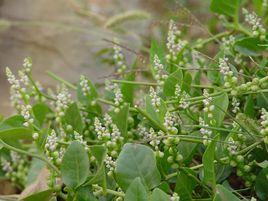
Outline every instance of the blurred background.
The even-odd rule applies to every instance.
[[[159,39],[165,37],[169,19],[174,17],[179,20],[182,26],[185,24],[192,26],[191,34],[200,36],[208,34],[188,12],[188,8],[203,24],[206,20],[214,21],[208,17],[208,0],[127,0],[17,0],[0,0],[0,114],[6,116],[11,114],[12,110],[9,103],[9,86],[6,80],[5,73],[5,66],[10,67],[14,72],[21,67],[24,58],[30,56],[33,60],[33,71],[35,80],[39,80],[44,87],[52,87],[56,84],[45,72],[49,70],[71,82],[77,81],[80,74],[84,74],[95,83],[103,82],[103,78],[113,72],[113,67],[106,62],[105,54],[107,49],[113,47],[111,41],[115,38],[119,39],[121,44],[131,50],[124,50],[130,65],[136,57],[135,53],[140,52],[146,55],[152,38]],[[122,22],[121,18],[128,19]]]

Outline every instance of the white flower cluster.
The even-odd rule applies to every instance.
[[[261,134],[262,134],[264,138],[264,141],[267,145],[268,143],[268,112],[263,108],[262,107],[261,116],[261,126],[262,124]]]
[[[122,138],[121,133],[116,125],[112,123],[111,126],[112,127],[111,140],[113,142],[123,141],[123,136]]]
[[[213,118],[213,114],[212,112],[215,108],[215,106],[211,103],[212,101],[212,96],[211,98],[207,90],[205,89],[204,88],[203,94],[204,98],[203,102],[204,106],[203,110],[207,115],[210,120]]]
[[[138,125],[139,136],[140,135],[141,135],[145,141],[149,142],[150,145],[153,146],[156,152],[157,156],[162,157],[164,156],[164,153],[159,150],[159,147],[158,147],[161,142],[161,137],[165,136],[164,135],[163,131],[155,132],[153,128],[150,128],[149,131],[144,127],[140,125]]]
[[[17,72],[19,73],[18,74],[20,78],[20,82],[24,84],[25,86],[29,86],[30,85],[30,81],[26,73],[24,72],[26,71],[21,70]]]
[[[71,104],[71,94],[69,93],[67,88],[63,85],[62,85],[59,92],[56,97],[56,107],[57,119],[55,120],[59,121],[61,117],[63,117],[65,113],[65,111],[67,108],[69,104],[70,102]]]
[[[24,59],[23,64],[24,69],[26,73],[27,73],[31,72],[32,68],[32,61],[30,57],[28,57]]]
[[[58,140],[55,130],[52,130],[48,136],[47,135],[47,139],[46,142],[45,147],[48,153],[53,152],[56,150],[58,144],[57,143],[57,138]]]
[[[178,119],[177,117],[174,113],[166,112],[164,119],[164,125],[167,130],[172,134],[177,134],[178,131],[176,127],[174,126],[178,123]]]
[[[250,13],[247,9],[243,8],[243,13],[245,17],[245,21],[250,25],[252,26],[253,35],[255,36],[259,36],[261,40],[264,40],[266,36],[265,37],[266,31],[266,30],[263,26],[261,22],[261,18],[259,18],[255,12]]]
[[[173,193],[173,194],[170,199],[170,201],[180,201],[180,197],[177,193]]]
[[[108,175],[111,175],[112,173],[115,169],[116,163],[113,159],[112,157],[107,155],[104,161],[105,163],[106,168],[109,170]]]
[[[189,107],[190,103],[187,99],[191,98],[190,97],[190,96],[187,92],[183,91],[183,93],[179,84],[176,84],[175,87],[175,97],[179,99],[179,107],[184,108],[182,109],[187,109]]]
[[[235,37],[231,35],[227,38],[225,37],[222,38],[222,46],[220,47],[223,47],[224,52],[225,52],[229,53],[231,50],[235,42]]]
[[[219,65],[220,71],[224,76],[224,82],[225,80],[224,86],[228,88],[236,85],[237,83],[237,79],[234,75],[234,74],[231,70],[228,63],[228,58],[224,57],[225,58],[220,58],[219,61]]]
[[[155,53],[154,58],[154,67],[153,67],[155,71],[156,75],[155,74],[155,79],[156,79],[158,84],[163,85],[165,80],[166,80],[168,76],[165,70],[163,65],[160,60],[158,56]]]
[[[122,48],[118,45],[114,45],[113,50],[114,50],[114,54],[113,58],[117,68],[117,72],[120,73],[124,72],[126,69],[125,58],[122,52]]]
[[[33,123],[34,121],[34,120],[31,116],[31,109],[32,109],[31,105],[27,105],[25,106],[26,105],[21,105],[21,114],[24,118],[25,122],[22,124],[27,127]]]
[[[87,96],[90,91],[90,87],[87,79],[84,75],[81,75],[80,78],[80,85],[82,89],[83,95],[86,96]]]
[[[234,114],[238,113],[238,112],[240,109],[239,105],[240,107],[240,103],[238,99],[234,97],[233,96],[232,101],[231,103],[233,107],[232,111]]]
[[[10,89],[10,98],[12,106],[16,108],[17,110],[21,110],[20,109],[22,102],[22,96],[21,92],[22,86],[21,88],[20,82],[11,71],[7,66],[6,69],[6,73],[7,79],[11,86]]]
[[[96,117],[94,121],[94,127],[97,134],[98,139],[100,140],[109,139],[110,137],[110,133],[108,129],[104,126],[103,127],[99,119]]]
[[[238,142],[236,141],[231,137],[229,137],[227,141],[228,142],[228,146],[227,149],[230,155],[236,155],[238,150],[239,146]]]
[[[75,130],[74,133],[74,140],[78,141],[80,143],[84,146],[85,150],[88,150],[87,143],[88,142],[84,141],[83,136],[77,132]]]
[[[268,6],[268,0],[263,0],[262,2],[262,6],[265,10]]]
[[[159,108],[161,104],[161,100],[159,96],[157,94],[153,87],[150,87],[150,94],[149,94],[151,98],[151,102],[157,113],[158,111],[159,113]]]
[[[187,41],[183,40],[180,39],[181,32],[178,29],[173,20],[170,20],[169,27],[168,35],[167,40],[167,48],[173,58],[175,58],[180,51],[184,48],[187,43]]]
[[[105,80],[105,89],[108,91],[112,91],[114,94],[114,102],[116,106],[119,106],[123,101],[123,95],[121,90],[118,84],[114,83],[112,83],[108,80]]]
[[[211,142],[212,130],[211,131],[208,127],[210,126],[209,125],[205,123],[203,119],[200,116],[199,121],[199,122],[200,127],[201,125],[200,132],[203,138],[203,144],[206,145]]]
[[[1,158],[1,162],[2,170],[7,173],[11,173],[13,170],[12,166],[10,161],[8,161],[4,158]]]

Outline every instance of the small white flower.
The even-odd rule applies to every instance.
[[[234,96],[232,99],[232,103],[231,103],[233,107],[232,112],[235,114],[240,110],[239,105],[240,107],[240,103]]]
[[[48,153],[53,152],[56,150],[57,146],[57,138],[58,140],[55,130],[50,131],[52,132],[47,136],[47,138],[46,142],[45,147]]]
[[[180,37],[181,33],[178,29],[173,20],[170,20],[169,27],[168,35],[167,40],[167,48],[170,53],[173,57],[176,57],[179,52],[184,48],[187,43],[187,41],[181,40]]]
[[[32,61],[30,57],[28,57],[24,59],[24,62],[23,64],[24,70],[27,72],[25,73],[29,73],[32,69]]]
[[[87,96],[90,91],[90,87],[87,79],[84,75],[81,75],[80,78],[80,85],[82,89],[83,95],[86,96]]]
[[[159,112],[159,108],[161,104],[161,101],[160,96],[159,98],[153,87],[150,87],[150,92],[151,102],[153,106],[156,110],[156,112]]]

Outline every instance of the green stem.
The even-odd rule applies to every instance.
[[[58,170],[56,166],[55,166],[47,159],[46,158],[33,153],[30,153],[26,151],[16,148],[6,143],[1,139],[0,138],[0,142],[3,146],[4,147],[15,152],[27,155],[32,157],[37,158],[47,163],[50,168],[54,170],[55,170],[55,172],[59,175],[60,175],[60,171]]]
[[[116,83],[122,83],[136,85],[153,86],[157,86],[160,84],[156,83],[144,82],[135,81],[121,80],[117,80],[113,79],[112,81],[111,79],[111,82]]]
[[[98,98],[97,101],[98,101],[105,104],[114,106],[115,107],[117,106],[112,102],[111,101],[100,98]]]
[[[167,129],[161,125],[160,124],[160,123],[156,121],[148,115],[148,113],[140,108],[136,107],[134,108],[142,115],[146,118],[157,128],[161,130],[166,133],[167,133]]]
[[[122,192],[118,192],[110,189],[106,189],[106,193],[117,196],[122,197],[124,197],[126,195]],[[104,191],[103,190],[103,188],[99,186],[95,185],[92,185],[92,187],[98,190]]]
[[[76,86],[60,77],[50,71],[47,71],[47,74],[52,78],[62,83],[68,87],[74,90],[76,90]]]

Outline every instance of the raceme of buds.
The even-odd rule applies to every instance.
[[[81,75],[80,78],[80,85],[84,96],[87,96],[90,91],[90,87],[87,79],[84,75]]]
[[[227,89],[228,88],[236,86],[237,82],[237,78],[235,77],[233,72],[231,70],[228,63],[228,58],[224,57],[225,58],[220,58],[219,60],[219,64],[220,72],[223,74],[224,78],[224,83],[225,81],[224,85]]]
[[[163,65],[160,60],[158,56],[155,53],[154,60],[154,66],[153,66],[155,73],[155,79],[156,79],[158,84],[161,85],[163,85],[165,80],[168,76],[165,70]]]
[[[27,127],[31,125],[34,121],[34,120],[31,116],[31,109],[32,109],[31,105],[22,105],[21,108],[21,115],[24,117],[25,121],[23,125]]]
[[[262,107],[261,114],[261,124],[262,126],[261,133],[264,138],[264,141],[267,145],[268,143],[268,112],[263,108]]]
[[[213,119],[213,115],[212,111],[216,108],[215,107],[211,102],[212,102],[212,96],[211,98],[207,90],[205,89],[204,88],[203,95],[204,97],[203,102],[204,106],[203,110],[206,115],[207,113],[207,117],[211,120]]]
[[[169,27],[168,35],[167,40],[167,48],[170,54],[171,55],[167,55],[167,59],[169,60],[169,59],[173,60],[176,59],[178,53],[187,45],[187,41],[183,40],[180,39],[181,33],[178,29],[173,20],[170,20]]]
[[[266,31],[266,30],[263,26],[261,22],[261,18],[259,18],[255,12],[250,13],[247,9],[243,8],[243,10],[242,10],[245,17],[245,21],[250,25],[252,26],[253,35],[256,36],[260,37],[261,40],[264,40],[266,36],[265,37]]]
[[[62,85],[59,92],[56,96],[56,107],[57,117],[57,121],[59,121],[61,117],[63,117],[65,113],[65,111],[70,103],[71,103],[71,94],[69,93],[67,88],[63,85]]]
[[[200,127],[200,132],[203,138],[203,144],[206,145],[210,143],[211,142],[212,132],[213,131],[208,128],[209,126],[207,123],[206,125],[204,121],[200,116],[199,120],[199,124],[201,128]]]
[[[151,102],[153,106],[154,107],[156,112],[159,112],[159,108],[161,104],[161,100],[160,97],[159,98],[153,87],[150,87],[150,94],[149,94],[151,98]]]
[[[125,58],[122,52],[122,49],[119,45],[115,44],[113,48],[114,54],[113,58],[117,69],[117,73],[123,73],[126,69],[126,63]]]
[[[172,134],[177,134],[178,131],[176,127],[174,126],[176,125],[178,121],[177,122],[177,117],[173,114],[175,113],[171,113],[167,112],[165,115],[164,121],[164,125],[167,130]]]

